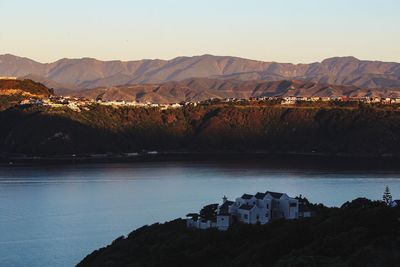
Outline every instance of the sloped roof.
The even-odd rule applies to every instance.
[[[266,194],[270,194],[272,197],[277,199],[282,198],[280,197],[284,194],[282,193],[275,192],[267,191]]]
[[[247,194],[243,194],[241,198],[244,199],[250,199],[254,196],[253,195]]]
[[[259,192],[255,194],[255,197],[258,199],[263,199],[266,195],[266,193],[263,193]]]
[[[243,204],[238,208],[241,209],[246,210],[250,210],[254,208],[254,205],[251,205]]]

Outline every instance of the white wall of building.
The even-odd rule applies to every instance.
[[[231,219],[229,215],[217,215],[217,219],[216,226],[219,230],[223,230],[224,231],[228,229],[231,224]]]
[[[267,193],[263,199],[258,199],[254,196],[243,199],[242,197],[237,198],[233,204],[229,206],[228,211],[229,215],[227,214],[218,214],[216,222],[206,221],[208,222],[200,221],[194,221],[188,218],[187,223],[188,227],[193,227],[201,229],[206,229],[215,227],[221,230],[227,230],[232,223],[232,219],[235,217],[239,222],[250,224],[254,224],[258,223],[263,224],[269,223],[273,219],[299,219],[299,203],[297,199],[289,197],[287,194],[283,194]],[[238,208],[243,205],[248,205],[253,207]],[[219,213],[219,207],[217,212]]]

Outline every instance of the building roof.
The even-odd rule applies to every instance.
[[[254,208],[254,205],[251,205],[243,204],[238,208],[241,209],[246,210],[250,210]]]
[[[259,192],[255,194],[255,197],[258,199],[263,199],[266,195],[266,193],[261,193]]]
[[[400,206],[400,200],[393,200],[391,203],[391,205],[395,205],[394,204],[397,206]]]
[[[243,194],[241,198],[244,199],[250,199],[254,196],[253,195],[247,194]]]
[[[280,197],[284,194],[282,193],[275,192],[267,191],[266,194],[270,194],[272,197],[277,199],[282,198]]]

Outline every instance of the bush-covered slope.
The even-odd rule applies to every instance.
[[[0,111],[13,106],[19,103],[21,100],[29,98],[46,98],[54,94],[53,90],[48,88],[42,84],[27,79],[23,80],[8,80],[0,79]]]
[[[54,94],[53,90],[48,88],[42,84],[33,81],[28,79],[24,79],[26,80],[0,80],[0,92],[12,89],[19,90],[22,92],[29,93],[33,95],[42,96],[49,96],[53,94]]]
[[[100,267],[105,266],[252,266],[302,267],[321,266],[377,267],[388,266],[397,266],[400,261],[400,225],[399,221],[400,209],[388,208],[379,203],[361,199],[349,204],[341,209],[321,209],[319,216],[303,220],[289,221],[277,221],[264,226],[235,225],[226,232],[220,232],[216,230],[205,230],[187,229],[183,220],[177,220],[163,224],[157,224],[143,227],[132,232],[127,238],[121,237],[117,239],[109,246],[96,251],[89,255],[78,265],[79,267],[94,266]]]
[[[327,153],[369,154],[373,155],[396,154],[400,153],[400,112],[395,109],[332,107],[292,107],[239,105],[235,106],[216,104],[165,110],[154,108],[115,108],[106,106],[94,105],[87,110],[77,112],[67,108],[52,109],[43,107],[16,107],[0,112],[0,151],[8,153],[43,154],[68,154],[133,152],[142,150],[211,152],[220,151],[249,151]]]

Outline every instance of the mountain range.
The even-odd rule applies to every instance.
[[[316,83],[350,86],[355,86],[363,88],[400,88],[400,63],[362,60],[352,57],[337,57],[326,59],[321,62],[306,64],[294,64],[288,63],[266,62],[228,56],[219,56],[207,55],[188,57],[179,57],[169,60],[107,61],[102,61],[91,58],[71,59],[63,59],[50,63],[40,63],[30,59],[7,54],[0,56],[0,76],[14,76],[31,79],[43,83],[49,87],[54,88],[56,92],[67,92],[71,90],[78,90],[103,87],[111,87],[125,85],[150,84],[159,84],[174,81],[180,81],[195,78],[201,78],[246,81],[264,81],[303,80]]]

